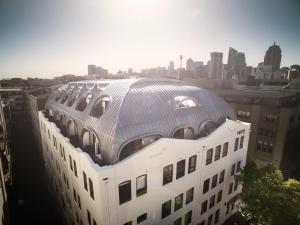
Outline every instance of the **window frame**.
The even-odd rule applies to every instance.
[[[142,195],[147,193],[147,174],[143,174],[136,178],[136,196],[138,197]],[[145,177],[145,186],[142,188],[138,188],[138,179],[143,177],[144,177]]]
[[[118,192],[119,192],[119,205],[121,205],[132,200],[132,193],[131,192],[132,192],[132,188],[131,188],[131,180],[127,180],[123,182],[118,185]],[[122,194],[124,194],[125,197],[121,197]],[[127,189],[126,189],[125,185],[127,185]],[[126,193],[124,194],[124,192],[127,192],[127,195],[126,195]],[[125,189],[123,189],[121,190],[121,188],[123,188],[124,187]],[[128,191],[127,189],[129,189]],[[128,195],[128,196],[127,195]]]

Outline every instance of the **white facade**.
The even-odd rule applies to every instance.
[[[54,189],[68,224],[113,225],[136,224],[150,224],[203,224],[208,225],[211,217],[211,224],[221,224],[236,210],[235,203],[236,197],[241,190],[240,184],[236,189],[234,178],[231,174],[232,170],[235,174],[245,165],[250,128],[250,124],[237,121],[228,120],[206,137],[194,140],[162,138],[127,158],[113,165],[101,167],[93,162],[89,155],[79,148],[75,148],[70,144],[69,139],[62,135],[56,125],[48,120],[40,111],[39,116],[43,149],[46,169],[52,185],[50,189]],[[172,181],[164,185],[163,182],[164,178],[163,171],[168,165],[172,165]],[[204,182],[209,178],[209,191],[203,194]],[[181,205],[181,197],[183,193],[182,206],[175,211],[175,199],[178,195],[177,208]],[[189,159],[196,156],[196,167],[189,163]],[[201,206],[207,201],[207,211],[201,213]],[[228,153],[223,155],[224,145],[228,141]],[[220,183],[220,173],[225,170],[224,181]],[[170,200],[171,206],[170,215],[168,208],[162,209],[162,205],[168,206]],[[212,188],[213,178],[217,174],[216,185]],[[213,152],[211,163],[207,157],[209,152]],[[222,190],[222,198],[217,202],[218,194]],[[146,187],[144,186],[141,178],[146,178]],[[214,204],[210,206],[210,199],[214,197]],[[221,146],[219,160],[217,153],[220,145]],[[219,209],[219,217],[215,223],[217,213]],[[126,195],[120,196],[119,190]],[[189,195],[187,204],[187,193],[189,189]],[[136,185],[141,188],[137,192]],[[177,175],[184,175],[177,179]],[[178,163],[184,166],[179,168]],[[161,217],[164,210],[164,218]],[[121,204],[124,199],[128,200]]]

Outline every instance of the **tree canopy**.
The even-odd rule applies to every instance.
[[[285,181],[280,170],[271,165],[258,169],[254,163],[248,163],[237,178],[239,182],[243,184],[243,191],[241,195],[241,201],[240,207],[241,213],[249,219],[254,225],[281,225],[285,224],[292,225],[300,225],[300,182],[294,179],[289,179]]]

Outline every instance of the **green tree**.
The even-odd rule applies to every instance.
[[[258,225],[300,225],[300,182],[294,179],[284,180],[283,176],[280,170],[271,165],[258,169],[254,163],[249,163],[236,178],[239,182],[243,184],[243,191],[241,195],[241,200],[240,209],[241,213],[249,219],[253,224]]]

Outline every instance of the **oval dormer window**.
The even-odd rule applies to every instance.
[[[111,101],[109,97],[105,96],[106,97],[100,97],[100,99],[94,104],[90,113],[91,116],[98,118],[100,118],[104,112],[108,109],[109,106]]]
[[[183,108],[195,107],[200,105],[196,99],[186,96],[176,96],[175,99],[175,107],[176,109]]]
[[[89,93],[89,94],[86,95],[81,98],[76,106],[76,110],[80,111],[84,111],[87,106],[90,102],[93,97],[93,95]]]

